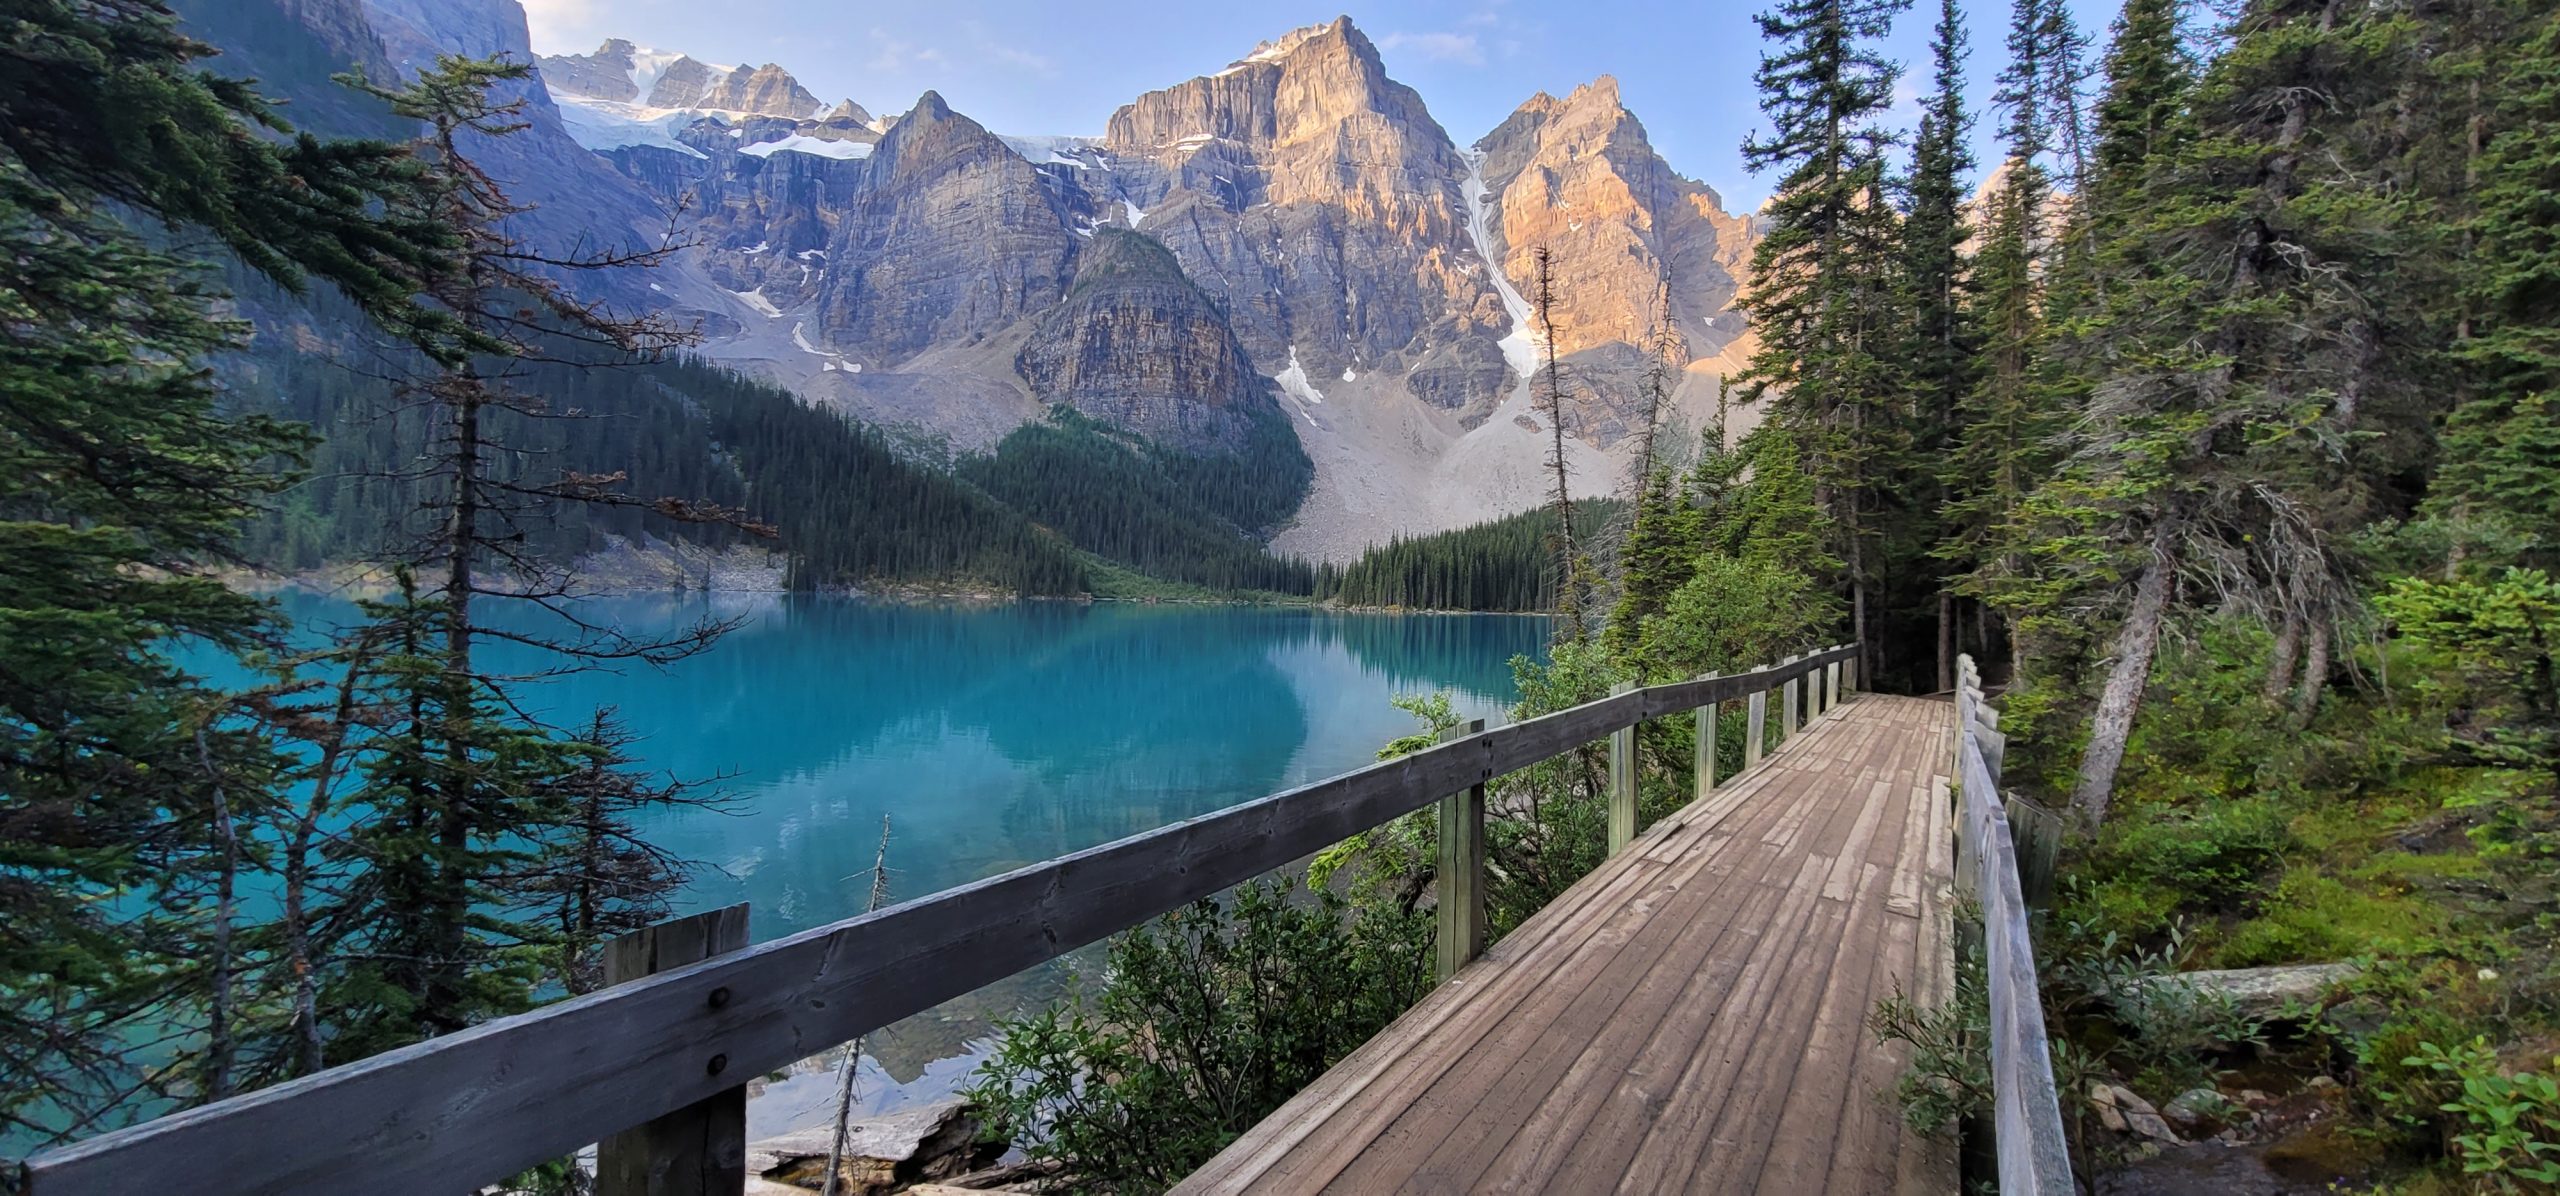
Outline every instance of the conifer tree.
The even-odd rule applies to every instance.
[[[2023,565],[2013,542],[2025,498],[2050,468],[2052,439],[2065,419],[2037,374],[2046,336],[2044,291],[2050,182],[2043,163],[2053,131],[2050,72],[2059,53],[2047,0],[2016,0],[2008,37],[2009,61],[1995,97],[2002,110],[2003,163],[1986,197],[1987,223],[1972,266],[1973,300],[1968,316],[1979,357],[1975,381],[1960,409],[1953,449],[1945,458],[1942,476],[1950,492],[1951,534],[1938,551],[1963,572],[1958,591],[1999,609],[2015,608]],[[2027,647],[2013,626],[2010,639],[2013,674]]]
[[[418,179],[396,148],[295,137],[249,86],[199,69],[210,48],[178,34],[170,11],[152,0],[27,0],[0,24],[0,276],[0,656],[0,1028],[0,1051],[13,1080],[0,1088],[0,1123],[36,1140],[100,1125],[179,1080],[216,1093],[228,1086],[236,921],[250,846],[242,829],[271,799],[278,760],[269,742],[240,728],[236,697],[213,691],[172,658],[177,645],[241,654],[269,645],[277,632],[268,604],[231,592],[207,573],[227,559],[230,535],[308,442],[293,426],[226,408],[200,360],[237,347],[245,329],[220,315],[204,269],[154,245],[202,234],[288,286],[317,275],[403,330],[435,342],[453,327],[411,300],[416,282],[443,270],[451,238],[382,216]],[[129,1018],[169,1016],[176,993],[204,993],[214,1046],[203,1069],[144,1066],[133,1054]],[[147,241],[123,220],[160,226]]]
[[[2396,151],[2361,140],[2367,116],[2408,74],[2390,15],[2379,10],[2261,0],[2238,16],[2228,49],[2191,93],[2195,132],[2144,168],[2139,195],[2108,215],[2122,235],[2103,263],[2111,276],[2102,313],[2087,322],[2076,351],[2106,366],[2070,436],[2067,461],[2034,501],[2033,569],[2047,626],[2106,628],[2102,673],[2074,786],[2074,806],[2091,822],[2104,818],[2161,637],[2184,605],[2183,576],[2237,608],[2280,612],[2304,625],[2295,709],[2305,712],[2326,681],[2329,630],[2354,601],[2351,570],[2338,551],[2338,538],[2371,517],[2373,486],[2394,471],[2399,435],[2373,435],[2423,420],[2400,346],[2412,326],[2390,284],[2399,245],[2388,223],[2388,176],[2377,168]],[[2305,152],[2315,135],[2328,143],[2321,154]]]
[[[1767,233],[1755,248],[1753,282],[1740,304],[1751,316],[1761,344],[1741,382],[1744,401],[1771,400],[1768,418],[1800,452],[1833,536],[1831,557],[1844,565],[1855,637],[1868,640],[1869,599],[1884,562],[1875,548],[1880,484],[1903,452],[1902,399],[1887,358],[1897,347],[1892,269],[1898,238],[1893,207],[1885,198],[1884,152],[1891,140],[1877,123],[1889,105],[1897,70],[1875,46],[1909,0],[1785,0],[1756,18],[1769,47],[1755,76],[1771,131],[1745,140],[1742,156],[1753,173],[1777,173]]]
[[[1966,39],[1962,13],[1955,0],[1943,0],[1932,44],[1933,90],[1924,100],[1907,188],[1909,209],[1902,224],[1902,278],[1908,312],[1908,347],[1902,355],[1910,406],[1912,468],[1904,499],[1914,526],[1896,557],[1896,572],[1928,578],[1936,624],[1935,688],[1943,690],[1953,685],[1956,613],[1944,563],[1927,555],[1945,538],[1939,512],[1945,487],[1943,478],[1931,476],[1928,463],[1942,460],[1951,448],[1957,423],[1972,384],[1976,348],[1965,314],[1971,285],[1962,249],[1971,235],[1961,182],[1973,164],[1968,144],[1971,122],[1962,95]]]

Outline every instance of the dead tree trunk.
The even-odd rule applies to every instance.
[[[2177,527],[2174,520],[2165,520],[2154,529],[2150,560],[2135,585],[2133,602],[2116,637],[2114,659],[2091,724],[2091,736],[2081,764],[2072,804],[2090,827],[2104,822],[2116,779],[2150,674],[2174,580]]]

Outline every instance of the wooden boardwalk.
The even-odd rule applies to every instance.
[[[1650,829],[1186,1181],[1177,1192],[1559,1192],[1954,1193],[1953,1151],[1905,1130],[1892,1096],[1906,1048],[1878,1045],[1864,1023],[1877,1000],[1897,989],[1937,1001],[1952,984],[1950,912],[1954,829],[1947,799],[1954,707],[1923,699],[1860,694],[1797,735],[1765,762]]]

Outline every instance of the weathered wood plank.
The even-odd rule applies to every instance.
[[[747,1087],[741,1083],[605,1139],[599,1144],[595,1196],[734,1196],[745,1187]],[[663,922],[619,937],[607,944],[602,959],[606,985],[620,984],[745,948],[749,942],[749,906],[744,903]]]
[[[1559,900],[1571,916],[1532,921],[1179,1187],[1178,1192],[1726,1190],[1945,1190],[1955,1182],[1951,1160],[1902,1135],[1898,1114],[1880,1100],[1897,1071],[1860,1037],[1864,1012],[1892,980],[1935,970],[1944,942],[1923,936],[1929,921],[1889,907],[1897,877],[1934,866],[1903,859],[1935,850],[1927,827],[1944,816],[1927,777],[1945,767],[1949,706],[1906,699],[1866,699],[1863,717],[1822,720],[1776,760],[1664,819]]]
[[[1787,679],[1781,683],[1780,735],[1782,744],[1795,738],[1799,727],[1801,707],[1801,677],[1791,673]],[[1786,663],[1791,665],[1801,658],[1792,656]]]
[[[1435,877],[1436,895],[1436,978],[1444,982],[1482,953],[1486,935],[1484,873],[1485,785],[1479,784],[1441,799],[1438,812],[1438,848]],[[1443,742],[1482,733],[1485,720],[1476,718],[1451,729],[1441,736]]]
[[[1965,831],[1958,844],[1971,858],[1959,860],[1959,876],[1969,863],[1982,909],[1990,1006],[1994,1132],[2001,1191],[2029,1196],[2062,1196],[2075,1190],[2048,1045],[2014,843],[1994,773],[1984,755],[1980,736],[1996,733],[1997,715],[1983,707],[1976,672],[1969,658],[1960,658],[1964,679],[1958,689],[1957,769],[1963,797]]]

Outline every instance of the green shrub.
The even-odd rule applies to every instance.
[[[1327,890],[1308,896],[1290,881],[1256,881],[1240,887],[1224,900],[1208,899],[1113,940],[1101,989],[1000,1026],[997,1048],[968,1094],[989,1112],[990,1126],[1036,1159],[1063,1161],[1081,1186],[1113,1192],[1157,1192],[1179,1181],[1421,997],[1429,982],[1431,921],[1387,906],[1354,908]]]

